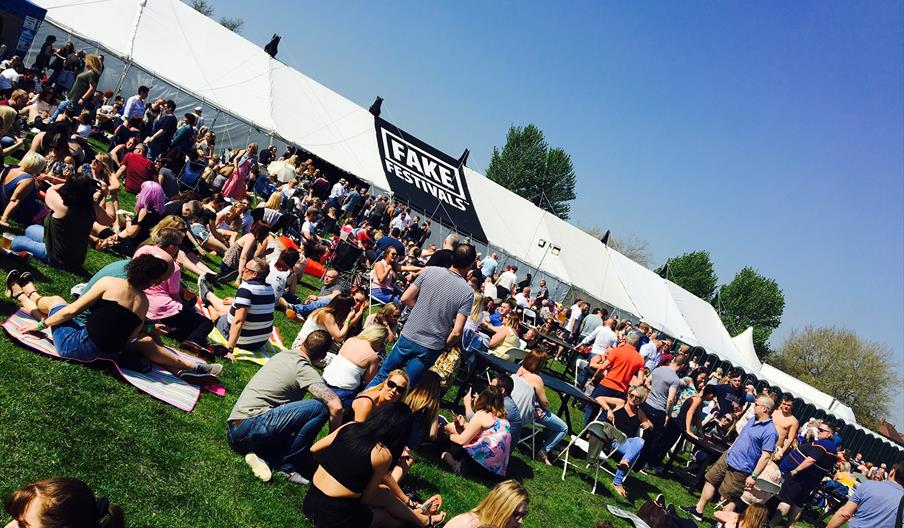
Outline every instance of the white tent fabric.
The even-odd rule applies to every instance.
[[[695,347],[701,345],[683,317],[664,280],[658,275],[611,248],[607,248],[607,252],[619,278],[624,285],[637,309],[643,321],[681,341]]]
[[[760,362],[756,352],[753,340],[753,328],[749,326],[746,330],[734,337],[732,339],[739,353],[744,360],[750,363],[759,365]]]
[[[850,408],[831,396],[769,364],[763,364],[761,369],[757,376],[780,388],[784,391],[788,392],[849,423],[856,424],[856,418]]]
[[[743,356],[738,350],[714,309],[710,304],[670,281],[665,280],[668,290],[696,338],[707,351],[743,369],[748,373],[757,374],[761,366],[759,360],[753,361],[748,357]]]

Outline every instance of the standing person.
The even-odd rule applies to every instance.
[[[678,372],[682,370],[686,363],[685,357],[680,355],[673,358],[669,365],[656,368],[651,372],[651,389],[647,400],[643,403],[642,408],[652,425],[651,434],[637,463],[637,467],[642,470],[651,454],[657,451],[657,441],[662,438],[677,397],[679,382]]]
[[[270,359],[252,378],[244,388],[228,418],[227,440],[234,451],[245,456],[245,460],[257,477],[264,481],[270,481],[274,467],[297,483],[307,483],[297,474],[311,463],[310,447],[329,417],[331,431],[338,428],[342,418],[342,407],[338,397],[328,388],[312,365],[324,360],[331,343],[329,335],[322,331],[312,333],[297,349],[281,351]],[[303,398],[308,392],[313,398]]]
[[[401,302],[412,308],[409,318],[391,352],[384,362],[379,372],[368,386],[375,386],[382,382],[391,371],[404,366],[412,385],[417,385],[421,375],[433,365],[442,351],[458,345],[472,305],[474,292],[464,278],[475,261],[476,253],[471,244],[459,244],[454,250],[452,268],[426,267],[402,295]]]
[[[178,121],[174,114],[176,107],[176,103],[172,100],[167,100],[163,106],[163,113],[158,116],[154,121],[152,126],[151,133],[144,141],[149,150],[148,154],[149,158],[154,159],[168,151],[173,137],[177,131]]]
[[[722,416],[734,415],[738,416],[743,412],[746,401],[746,391],[743,385],[742,380],[743,373],[739,369],[729,373],[729,379],[727,384],[720,384],[716,385],[717,395],[717,401],[719,409],[719,414]]]
[[[580,342],[579,347],[584,346],[592,342],[592,346],[588,356],[589,361],[587,367],[581,370],[578,374],[577,384],[580,388],[584,386],[591,372],[589,364],[593,362],[595,356],[604,356],[606,353],[617,345],[618,340],[614,330],[616,323],[614,319],[610,318],[604,321],[602,325],[596,328],[592,331]]]
[[[38,53],[32,66],[32,70],[41,71],[45,69],[49,66],[50,62],[54,55],[54,50],[53,46],[56,41],[57,37],[51,34],[47,36]]]
[[[787,454],[779,465],[783,478],[781,489],[777,497],[780,502],[769,525],[776,526],[785,516],[791,524],[797,521],[804,507],[811,501],[813,493],[824,477],[833,475],[837,457],[837,447],[833,437],[835,430],[833,426],[824,422],[818,428],[816,441],[800,445]]]
[[[705,385],[701,392],[696,392],[682,403],[676,417],[668,422],[663,435],[655,440],[654,451],[649,455],[647,462],[652,464],[652,472],[658,475],[662,473],[661,463],[667,451],[671,449],[684,432],[692,438],[698,438],[697,433],[703,430],[704,407],[708,403],[713,401],[716,396],[715,388],[710,385]]]
[[[48,122],[53,124],[59,115],[69,108],[73,108],[76,114],[92,100],[103,70],[103,65],[102,58],[98,55],[88,55],[86,59],[86,66],[85,70],[77,76],[69,91],[67,100],[62,102],[51,116]]]
[[[781,459],[788,451],[796,438],[799,427],[799,421],[792,413],[794,401],[794,396],[789,393],[785,393],[782,397],[778,409],[773,413],[772,418],[779,433],[779,437],[775,454],[773,455],[773,459],[777,461]]]
[[[897,462],[892,468],[886,481],[869,481],[859,484],[848,502],[837,511],[825,528],[839,528],[848,521],[848,528],[897,528],[900,524],[902,499],[904,501],[904,462]]]
[[[222,192],[223,196],[235,199],[240,199],[244,198],[247,192],[247,180],[253,166],[257,161],[258,144],[254,143],[250,143],[246,148],[238,152],[234,157],[232,161],[234,169],[230,177],[223,186]]]
[[[140,119],[144,117],[146,106],[145,102],[149,94],[149,88],[143,85],[138,88],[137,94],[131,96],[127,99],[124,107],[122,116],[124,121],[127,122],[132,118],[136,118]]]
[[[453,251],[460,242],[460,236],[456,233],[451,233],[443,240],[443,248],[433,253],[429,258],[425,264],[425,266],[431,266],[445,268],[452,266]]]
[[[481,272],[484,277],[493,277],[495,273],[498,266],[497,253],[493,251],[490,255],[481,260],[480,265]]]
[[[141,185],[147,181],[157,181],[155,166],[154,162],[146,157],[147,147],[144,143],[137,143],[132,152],[126,153],[121,162],[115,176],[117,180],[124,178],[124,186],[127,191],[134,194],[140,193]]]
[[[661,343],[656,332],[651,329],[647,336],[648,336],[649,341],[640,347],[639,352],[644,360],[644,366],[651,371],[657,368],[659,365],[662,355],[660,348]]]
[[[506,266],[505,270],[496,281],[496,285],[499,298],[505,299],[511,296],[514,288],[517,283],[517,267],[513,266]]]
[[[738,501],[745,488],[754,487],[757,478],[769,462],[778,438],[778,433],[771,419],[771,414],[775,404],[771,397],[761,395],[755,402],[754,418],[749,421],[733,444],[706,473],[706,481],[698,503],[695,505],[681,508],[699,522],[703,522],[703,512],[708,502],[714,498],[717,490],[722,497],[731,501],[723,508],[728,511],[734,511],[734,501]]]
[[[567,322],[565,326],[566,334],[566,341],[573,342],[578,338],[580,324],[583,317],[583,311],[587,305],[587,303],[579,298],[570,308]]]
[[[585,424],[592,420],[599,407],[608,412],[613,405],[617,405],[627,399],[627,393],[629,386],[638,386],[643,384],[643,360],[636,349],[637,335],[632,334],[627,337],[626,342],[610,350],[605,357],[598,355],[593,358],[590,367],[595,370],[594,380],[606,372],[601,381],[594,389],[590,396],[595,400],[596,405],[589,404],[585,405]]]

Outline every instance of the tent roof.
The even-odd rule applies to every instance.
[[[654,272],[635,262],[612,248],[607,248],[607,252],[618,276],[621,280],[643,320],[655,328],[661,330],[691,346],[702,346],[683,317],[664,280]]]
[[[736,336],[732,338],[733,343],[741,356],[748,363],[757,365],[761,365],[761,363],[756,352],[753,340],[753,327],[748,327],[748,328]]]
[[[754,361],[750,358],[741,354],[738,350],[714,309],[710,304],[670,281],[666,280],[668,290],[685,320],[704,349],[741,368],[749,373],[756,374],[760,369],[760,364],[758,360]]]

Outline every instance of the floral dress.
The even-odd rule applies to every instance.
[[[508,420],[497,417],[493,424],[484,430],[470,443],[463,445],[463,447],[473,459],[486,469],[499,476],[505,476],[507,471],[511,448],[511,442],[510,425]]]

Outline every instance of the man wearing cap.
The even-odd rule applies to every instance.
[[[328,207],[339,210],[345,197],[348,193],[347,184],[347,179],[341,178],[332,188],[329,196]]]

